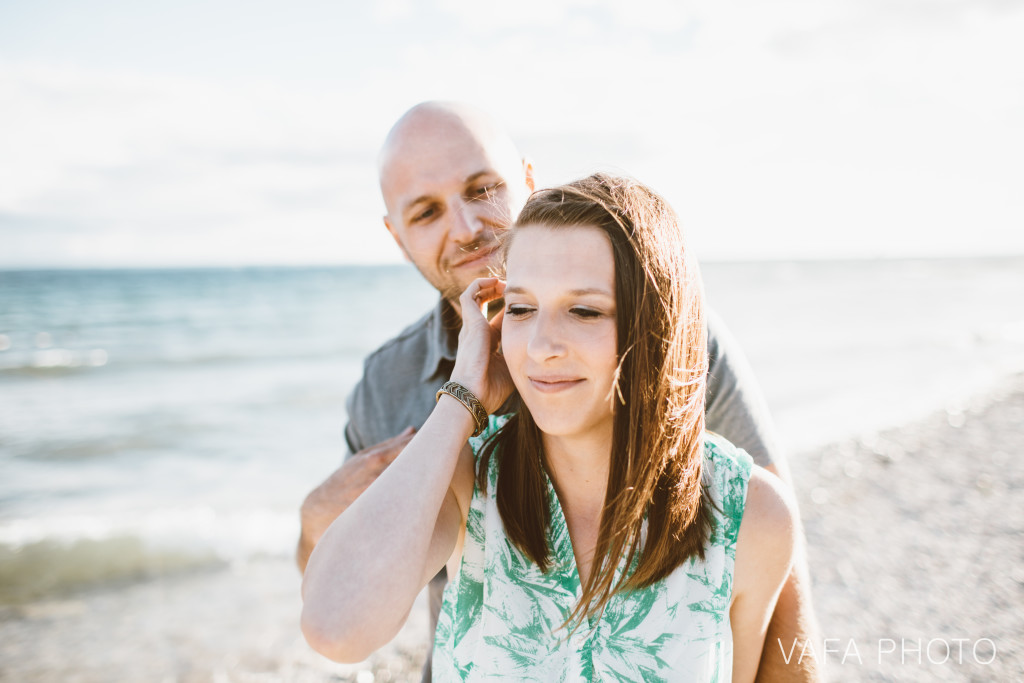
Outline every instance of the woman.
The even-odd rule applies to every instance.
[[[511,680],[753,680],[773,606],[790,565],[794,545],[793,512],[776,481],[723,439],[704,432],[703,406],[707,360],[702,294],[698,272],[672,210],[660,197],[634,181],[599,174],[559,188],[538,192],[528,201],[506,246],[506,280],[477,279],[460,298],[463,325],[455,368],[427,422],[389,468],[327,531],[312,556],[303,582],[303,630],[312,647],[335,660],[359,661],[392,638],[401,626],[419,590],[445,564],[450,578],[436,634],[433,670],[434,681],[504,678]],[[521,404],[514,416],[489,417],[515,389]],[[504,310],[488,322],[484,315],[488,303],[504,297]]]

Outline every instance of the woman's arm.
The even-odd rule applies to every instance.
[[[733,682],[751,682],[755,679],[767,629],[780,591],[789,573],[795,552],[798,535],[796,507],[786,486],[776,477],[755,466],[750,476],[744,513],[737,540],[733,590],[733,600],[730,612],[733,640]]]
[[[359,662],[398,633],[418,593],[451,557],[465,525],[473,489],[474,470],[472,453],[467,442],[475,427],[473,416],[458,400],[444,393],[426,422],[389,467],[328,528],[311,554],[303,579],[302,630],[311,647],[333,660]],[[499,407],[513,387],[503,360],[496,352],[500,337],[501,315],[488,322],[483,313],[488,302],[501,296],[504,286],[496,278],[474,280],[460,299],[463,321],[453,378],[478,396],[490,413]]]
[[[313,648],[334,661],[359,662],[394,637],[403,624],[419,591],[442,568],[454,549],[468,510],[473,480],[473,456],[466,444],[475,424],[468,410],[452,398],[443,396],[422,429],[382,475],[328,528],[310,557],[302,583],[303,606],[301,626],[307,640]]]

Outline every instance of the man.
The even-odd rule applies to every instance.
[[[437,389],[448,379],[454,363],[460,324],[459,295],[473,279],[487,275],[498,244],[496,235],[512,223],[534,187],[533,166],[521,157],[507,134],[485,113],[461,104],[427,102],[412,108],[393,126],[382,149],[379,168],[381,189],[386,208],[385,225],[404,255],[442,295],[436,308],[368,357],[363,377],[348,400],[349,421],[345,433],[350,454],[341,467],[308,496],[302,507],[302,531],[297,555],[303,569],[313,548],[330,523],[390,464],[432,410]],[[748,451],[758,463],[789,481],[788,471],[776,448],[766,408],[741,356],[715,316],[709,316],[709,374],[706,425]],[[758,680],[817,680],[812,658],[785,663],[778,640],[789,650],[794,640],[812,638],[813,627],[805,560],[801,559],[784,587],[766,639]],[[439,609],[444,580],[443,574],[430,583],[432,624]],[[429,680],[429,660],[424,679]]]

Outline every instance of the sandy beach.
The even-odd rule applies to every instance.
[[[807,535],[816,604],[823,640],[812,643],[782,643],[788,657],[816,656],[832,681],[1024,681],[1024,514],[1019,495],[1024,476],[1024,375],[1017,375],[989,393],[915,423],[797,455],[791,461]],[[294,566],[277,558],[219,570],[81,592],[61,598],[0,608],[0,681],[359,681],[418,681],[418,662],[424,653],[425,615],[421,604],[399,637],[367,662],[351,666],[335,665],[308,650],[297,630],[299,578]]]
[[[1024,511],[1019,495],[1024,481],[1024,376],[1016,376],[988,395],[975,397],[963,406],[938,413],[915,424],[831,446],[795,460],[793,470],[806,529],[816,605],[823,638],[829,638],[830,655],[816,651],[832,681],[1024,681]]]

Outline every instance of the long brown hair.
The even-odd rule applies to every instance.
[[[690,557],[704,558],[704,547],[713,527],[709,504],[701,486],[706,375],[708,362],[701,279],[674,211],[660,196],[636,181],[599,173],[563,186],[533,193],[519,216],[516,227],[541,226],[548,228],[594,226],[608,234],[614,258],[618,369],[613,391],[616,398],[609,476],[592,571],[568,623],[578,627],[584,616],[600,615],[613,593],[648,586],[668,575]],[[545,481],[543,448],[540,431],[525,404],[485,446],[477,476],[483,491],[490,457],[500,457],[496,490],[497,505],[509,539],[546,572],[551,562],[546,537],[550,516]],[[625,554],[627,567],[637,566],[615,582],[615,567]],[[647,521],[646,540],[641,537],[643,520]]]

